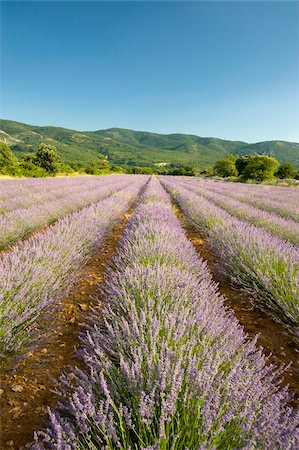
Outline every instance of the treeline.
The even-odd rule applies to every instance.
[[[42,143],[38,146],[36,152],[25,153],[18,158],[15,156],[6,143],[0,141],[0,174],[14,176],[37,177],[55,176],[59,173],[66,174],[76,173],[76,172],[96,175],[114,172],[124,172],[119,166],[110,166],[105,156],[101,154],[98,155],[97,161],[92,162],[85,166],[78,164],[69,165],[60,161],[56,147],[48,144]]]
[[[124,169],[126,173],[131,174],[146,174],[153,175],[151,174],[162,175],[168,175],[191,176],[200,176],[202,172],[197,166],[181,165],[179,167],[171,164],[169,168],[149,167],[126,166]]]
[[[187,176],[219,176],[225,178],[233,178],[239,181],[248,181],[261,182],[267,180],[272,180],[276,178],[289,180],[292,179],[299,180],[299,172],[297,168],[289,163],[284,163],[280,164],[275,158],[259,154],[242,156],[231,154],[226,155],[223,159],[217,161],[213,167],[200,168],[196,166],[171,164],[167,167],[155,167],[119,166],[110,164],[106,156],[99,154],[97,160],[93,161],[86,165],[79,163],[68,164],[61,162],[55,146],[43,143],[40,144],[35,152],[24,153],[18,159],[13,153],[5,142],[0,142],[0,174],[6,175],[32,177],[39,177],[54,176],[60,173],[67,174],[78,173],[96,175],[112,173],[147,174]]]
[[[268,180],[272,180],[276,178],[289,180],[294,179],[299,180],[299,172],[296,167],[289,163],[284,163],[280,164],[278,160],[272,157],[261,155],[252,155],[240,156],[232,154],[228,154],[225,158],[218,160],[212,170],[212,174],[227,178],[228,177],[238,177],[240,181],[251,181],[249,180],[260,182]]]
[[[190,166],[176,166],[172,164],[169,168],[126,166],[121,167],[108,162],[106,156],[99,154],[97,160],[85,165],[81,163],[66,164],[61,162],[55,146],[43,143],[40,144],[35,152],[25,153],[17,159],[6,143],[0,141],[0,174],[14,176],[37,177],[54,176],[59,173],[66,174],[78,173],[96,175],[112,173],[145,174],[162,174],[192,176],[199,176],[201,172],[198,167]]]
[[[141,173],[186,176],[204,176],[208,177],[219,176],[225,178],[234,178],[236,181],[247,182],[251,180],[255,182],[260,182],[268,180],[282,179],[289,180],[299,180],[299,173],[298,168],[289,163],[284,163],[280,164],[275,158],[259,154],[242,156],[232,154],[228,154],[225,158],[217,161],[214,166],[208,166],[204,168],[200,168],[196,166],[166,167],[162,168],[140,167],[126,167],[126,173]]]

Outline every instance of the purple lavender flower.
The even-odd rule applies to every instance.
[[[298,428],[298,414],[286,406],[289,398],[285,389],[280,390],[276,385],[280,371],[267,364],[267,359],[256,345],[256,340],[250,341],[231,312],[224,305],[205,263],[199,257],[187,238],[172,210],[169,198],[156,179],[152,178],[135,213],[128,224],[101,295],[106,300],[102,310],[95,309],[89,317],[89,321],[81,335],[81,355],[85,364],[85,371],[66,374],[61,380],[62,406],[55,419],[63,431],[57,438],[69,445],[67,430],[71,430],[72,442],[76,442],[76,448],[94,449],[98,448],[117,449],[173,449],[262,448],[266,449],[297,448],[299,444]],[[36,441],[40,448],[55,449],[56,421],[49,429],[36,435]],[[73,399],[81,398],[77,406]]]

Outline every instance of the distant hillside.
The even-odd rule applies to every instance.
[[[273,156],[282,162],[288,161],[299,167],[299,144],[282,141],[268,141],[251,144],[245,142],[224,140],[216,138],[203,138],[195,135],[177,134],[166,135],[162,134],[116,128],[104,130],[83,132],[57,127],[46,126],[42,127],[29,125],[8,120],[0,120],[0,140],[6,141],[14,152],[19,155],[25,152],[35,151],[40,142],[47,142],[56,146],[62,160],[67,163],[81,163],[86,164],[97,159],[98,152],[107,155],[110,162],[119,165],[146,166],[152,166],[160,163],[177,165],[182,164],[190,164],[202,167],[213,164],[228,153],[236,153],[241,155],[259,153]]]

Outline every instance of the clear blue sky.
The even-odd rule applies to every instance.
[[[167,133],[178,132],[242,140],[249,142],[273,139],[279,139],[299,142],[299,2],[57,2],[10,2],[2,2],[2,117],[37,125],[54,125],[83,130],[92,130],[119,127]]]

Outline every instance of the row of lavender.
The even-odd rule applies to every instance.
[[[287,390],[279,390],[276,383],[278,372],[271,366],[253,341],[249,341],[231,312],[226,309],[208,270],[185,235],[172,210],[169,197],[156,179],[152,179],[135,214],[129,222],[109,274],[102,296],[105,300],[105,307],[93,312],[82,336],[82,355],[86,368],[84,372],[78,369],[61,377],[61,410],[50,414],[50,428],[37,434],[34,450],[116,449],[167,450],[230,449],[234,448],[295,449],[299,446],[298,415],[286,406],[288,399]]]
[[[0,213],[10,211],[19,207],[21,208],[29,206],[42,200],[42,195],[46,195],[50,193],[56,194],[65,189],[75,190],[83,188],[87,185],[94,186],[98,181],[102,179],[102,176],[79,176],[71,177],[68,176],[64,177],[31,178],[0,179]],[[109,175],[109,177],[118,177],[118,175]]]
[[[4,201],[10,198],[15,198],[21,195],[24,197],[28,194],[31,195],[37,192],[42,192],[45,186],[49,187],[50,186],[52,187],[57,185],[57,179],[61,186],[64,182],[64,178],[42,178],[38,179],[28,178],[24,178],[22,179],[0,179],[0,186],[1,187],[0,194],[0,201]]]
[[[133,179],[132,183],[118,192],[120,186],[119,183],[113,183],[105,191],[107,198],[62,219],[45,232],[17,245],[9,252],[3,253],[0,262],[0,348],[2,352],[17,350],[26,343],[31,343],[37,336],[34,332],[38,318],[48,310],[50,304],[55,305],[66,292],[76,276],[76,272],[82,265],[95,246],[99,247],[122,214],[137,196],[142,186],[146,183],[147,177],[138,177]]]
[[[299,222],[299,189],[274,186],[258,185],[250,185],[242,183],[235,183],[206,180],[198,180],[195,184],[200,187],[211,190],[216,193],[224,194],[228,197],[235,199],[241,202],[269,212],[274,213],[284,218]]]
[[[62,198],[66,193],[77,192],[86,188],[86,186],[94,187],[102,177],[64,177],[58,178],[54,178],[50,178],[34,179],[30,178],[18,179],[4,179],[0,180],[0,214],[4,214],[20,208],[24,209],[33,205],[44,203],[47,201],[58,198]]]
[[[117,176],[113,176],[100,177],[91,182],[89,178],[85,178],[83,182],[75,184],[66,183],[65,186],[58,182],[59,189],[53,181],[48,185],[44,182],[43,187],[53,188],[54,192],[44,192],[42,195],[39,191],[35,202],[31,203],[30,192],[27,192],[28,197],[23,198],[24,203],[23,207],[19,207],[7,213],[0,215],[0,250],[31,234],[32,232],[50,224],[67,214],[74,212],[108,196],[112,188],[120,190],[130,183],[131,179],[127,175]],[[21,202],[23,197],[19,195],[18,202]],[[25,201],[29,198],[29,204]],[[12,198],[11,202],[14,203]]]
[[[299,190],[296,188],[288,188],[280,186],[275,186],[259,184],[249,184],[229,182],[223,182],[212,180],[202,180],[212,184],[216,187],[220,188],[225,191],[239,195],[249,196],[253,198],[257,198],[265,201],[272,200],[289,204],[289,205],[297,203],[299,196]]]
[[[219,188],[215,189],[213,183],[208,182],[199,183],[190,181],[186,183],[191,190],[203,196],[232,215],[240,219],[260,227],[265,228],[268,232],[294,244],[294,245],[299,246],[299,222],[287,217],[282,217],[274,212],[269,212],[240,200],[233,198],[228,190]],[[255,197],[248,196],[247,199],[255,201]],[[289,190],[287,190],[285,195],[289,196]],[[278,207],[280,203],[276,200],[276,204]],[[299,195],[298,197],[298,206],[299,204]],[[286,202],[284,202],[284,208]]]
[[[190,191],[190,183],[184,183],[165,177],[161,182],[176,200],[186,215],[190,224],[201,233],[208,238],[210,245],[219,257],[219,268],[229,275],[232,281],[255,294],[260,301],[266,303],[279,318],[291,324],[297,333],[299,332],[299,248],[270,234],[266,230],[237,219],[202,195]]]

